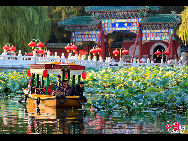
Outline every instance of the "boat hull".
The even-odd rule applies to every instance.
[[[30,94],[29,93],[27,102],[29,103],[32,102],[30,103],[35,103],[36,105],[36,101],[39,96],[40,98],[40,102],[39,106],[41,104],[45,104],[47,106],[51,107],[53,106],[57,108],[82,108],[82,105],[78,103],[79,96],[66,96],[67,100],[65,103],[61,104],[56,97],[57,96],[44,95],[34,94]],[[80,102],[84,102],[84,100],[80,100]],[[63,97],[62,99],[59,100],[64,101]]]

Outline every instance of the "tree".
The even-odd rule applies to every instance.
[[[29,51],[28,43],[33,39],[38,39],[42,40],[40,41],[45,43],[47,40],[48,35],[50,30],[50,19],[48,19],[47,14],[47,7],[45,6],[0,6],[0,32],[1,30],[0,39],[0,51],[2,54],[2,47],[7,43],[13,43],[13,45],[17,47],[17,50],[22,50],[22,52]]]
[[[172,13],[170,12],[175,10],[177,14],[179,14],[184,10],[184,6],[159,6],[159,12],[158,10],[157,14],[170,14]]]
[[[185,46],[187,44],[188,40],[188,6],[185,6],[185,9],[182,13],[181,11],[181,16],[182,22],[180,26],[179,25],[179,30],[177,32],[178,35],[181,39],[184,44],[185,42]]]
[[[70,18],[70,16],[80,16],[91,15],[90,13],[86,12],[85,11],[85,6],[48,6],[47,8],[48,14],[48,18],[52,19],[51,20],[51,27],[50,34],[48,40],[49,43],[63,43],[70,42],[71,38],[71,32],[66,30],[65,29],[64,27],[60,26],[58,26],[58,21],[64,20],[64,18]]]

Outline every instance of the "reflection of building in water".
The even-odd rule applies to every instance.
[[[84,128],[85,134],[91,133],[96,134],[142,134],[159,133],[164,133],[164,129],[163,131],[161,127],[158,127],[158,124],[154,123],[155,124],[151,123],[136,121],[127,121],[121,122],[117,121],[110,116],[105,116],[105,118],[104,118],[98,114],[96,116],[92,116],[84,118]]]

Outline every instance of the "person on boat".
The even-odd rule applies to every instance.
[[[59,74],[57,77],[57,83],[56,81],[55,86],[59,88],[59,87],[63,87],[62,86],[61,76]]]
[[[63,94],[61,93],[64,92],[64,88],[66,84],[65,83],[66,80],[62,80],[64,81],[61,81],[61,85],[58,87],[56,87],[56,90],[52,92],[52,96],[59,95]]]
[[[50,83],[50,79],[49,81],[48,91],[48,95],[51,95],[53,91],[54,90],[50,90],[53,88]],[[44,85],[44,91],[46,94],[46,85]]]
[[[75,84],[77,85],[73,86],[70,92],[71,97],[72,96],[76,95],[74,96],[83,96],[84,86],[84,82],[80,82],[80,84]]]
[[[65,82],[64,91],[66,96],[70,96],[71,90],[72,87],[69,85],[69,81],[67,80],[65,80]]]
[[[65,93],[66,96],[70,96],[71,88],[73,88],[69,85],[69,81],[68,80],[64,80],[63,83],[62,88],[61,86],[58,90]]]

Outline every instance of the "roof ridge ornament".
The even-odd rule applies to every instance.
[[[179,22],[177,23],[181,23],[181,19],[180,16],[178,16],[175,10],[174,11],[170,11],[172,12],[172,16]]]

